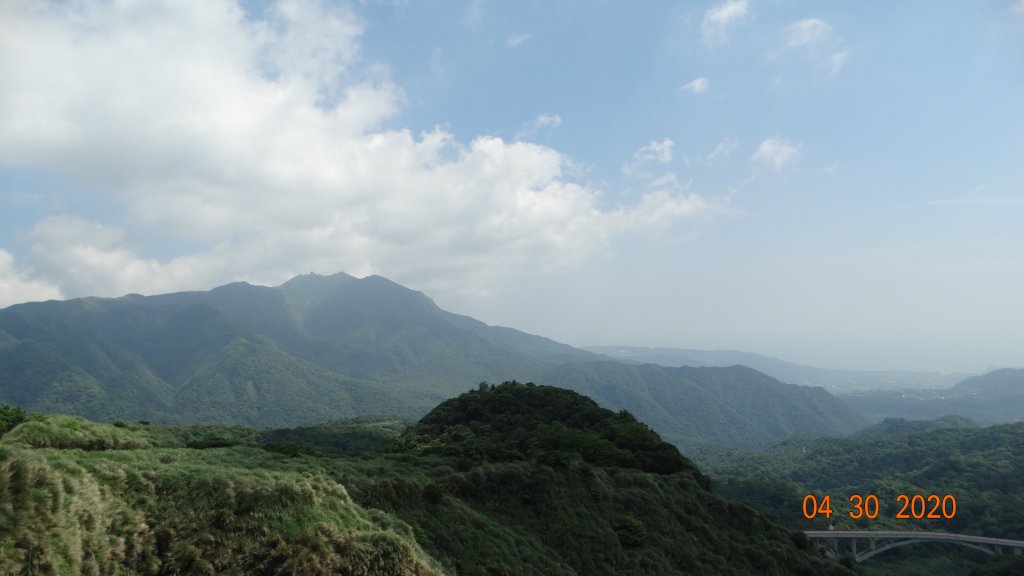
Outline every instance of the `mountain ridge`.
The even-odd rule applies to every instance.
[[[947,389],[926,389],[865,392],[843,396],[844,401],[872,418],[895,418],[928,419],[951,415],[966,417],[980,424],[987,425],[1024,421],[1024,369],[1002,368],[983,374],[967,378]]]
[[[632,366],[609,361],[562,365],[541,376],[537,382],[553,383],[602,400],[606,406],[643,415],[644,420],[657,430],[673,430],[662,434],[677,445],[691,447],[703,444],[720,444],[748,448],[763,448],[797,434],[843,436],[861,428],[865,423],[860,416],[822,388],[812,388],[784,383],[746,366],[720,367],[665,367],[654,364]]]
[[[456,395],[479,383],[518,379],[574,389],[592,395],[600,404],[629,410],[679,445],[722,442],[764,447],[793,433],[843,435],[858,427],[857,416],[836,399],[810,388],[788,386],[756,371],[712,368],[690,372],[623,363],[509,327],[490,326],[470,317],[442,310],[426,295],[379,276],[357,278],[341,273],[332,276],[302,275],[273,288],[237,282],[202,291],[113,298],[90,298],[14,305],[0,312],[0,399],[37,410],[71,413],[102,420],[125,419],[164,422],[289,426],[358,415],[395,415],[414,419],[445,399]],[[743,402],[748,396],[759,396],[774,412]]]
[[[586,346],[581,349],[619,359],[640,362],[648,362],[670,367],[687,366],[716,366],[723,367],[738,365],[748,366],[784,382],[794,384],[824,387],[835,394],[872,389],[939,388],[952,386],[970,374],[964,373],[897,371],[854,370],[825,368],[799,364],[760,354],[726,349],[709,350],[613,345],[600,346]]]

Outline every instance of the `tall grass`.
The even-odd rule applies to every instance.
[[[0,446],[0,574],[273,574],[434,575],[444,572],[418,545],[409,526],[389,515],[368,511],[353,502],[345,488],[309,464],[290,463],[289,470],[273,470],[272,463],[283,458],[252,448],[197,450],[181,448],[146,448],[152,439],[121,435],[122,429],[96,424],[64,434],[69,420],[59,419],[23,430],[14,429]],[[75,447],[58,451],[52,446]]]

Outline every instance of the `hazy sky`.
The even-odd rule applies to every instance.
[[[0,0],[0,306],[32,300],[203,289],[236,280],[275,285],[300,272],[380,274],[430,295],[444,308],[574,344],[621,344],[740,349],[828,367],[955,370],[1024,365],[1024,0],[810,2],[767,0],[708,2],[497,1],[281,2],[184,1],[46,2]]]

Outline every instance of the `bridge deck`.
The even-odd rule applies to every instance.
[[[1018,540],[985,537],[981,536],[924,531],[804,531],[810,538],[841,538],[846,539],[850,538],[879,539],[912,539],[938,541],[965,542],[997,546],[1016,547],[1024,548],[1024,541]]]
[[[810,538],[833,543],[832,547],[835,554],[849,554],[858,564],[890,549],[919,542],[947,542],[976,549],[989,554],[1001,554],[1004,548],[1013,549],[1015,555],[1021,555],[1024,545],[1024,541],[980,536],[924,531],[830,531],[804,531]],[[870,543],[869,548],[858,551],[857,542],[865,539]],[[849,542],[849,550],[845,552],[840,550],[839,541]]]

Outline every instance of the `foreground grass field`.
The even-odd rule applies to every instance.
[[[6,411],[6,432],[0,440],[0,574],[349,574],[353,575],[514,574],[853,574],[824,556],[802,535],[787,531],[767,517],[712,494],[707,480],[689,461],[626,413],[613,414],[574,392],[509,382],[496,387],[486,386],[443,404],[406,432],[392,419],[369,419],[282,431],[262,431],[239,427],[161,427],[140,423],[100,424],[69,416],[32,416]]]

